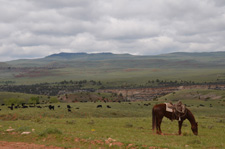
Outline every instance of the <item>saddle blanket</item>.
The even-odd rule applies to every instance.
[[[165,103],[166,105],[166,111],[169,112],[173,112],[173,105],[170,103]]]

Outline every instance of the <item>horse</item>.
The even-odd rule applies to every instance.
[[[187,108],[186,107],[185,111],[183,115],[179,116],[176,114],[175,113],[166,111],[166,104],[162,103],[163,104],[158,104],[153,107],[152,110],[152,130],[154,131],[155,127],[157,130],[156,129],[157,134],[162,134],[161,127],[160,127],[162,120],[164,116],[170,119],[171,120],[180,120],[178,121],[179,129],[178,134],[181,135],[181,130],[182,124],[185,119],[188,119],[191,125],[191,128],[194,135],[198,135],[198,123],[196,121],[194,116],[191,111]]]

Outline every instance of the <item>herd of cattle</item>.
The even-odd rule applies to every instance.
[[[7,107],[11,110],[22,108],[24,109],[29,108],[41,108],[39,109],[44,108],[48,108],[50,110],[55,110],[56,106],[58,108],[62,107],[59,105],[58,106],[49,104],[50,105],[42,105],[42,106],[38,104],[37,105],[35,104],[29,104],[23,103],[19,105],[12,104],[9,106]],[[66,107],[68,112],[72,112],[72,106],[68,104]],[[100,104],[95,107],[97,108],[103,108],[103,105]],[[146,104],[144,104],[144,106],[148,106],[152,104],[150,103]],[[106,105],[106,108],[113,108],[109,105]],[[74,108],[77,109],[81,109],[78,107]],[[0,105],[3,106],[5,106],[5,104]],[[138,104],[139,106],[141,105],[139,104]],[[130,102],[129,104],[131,104]],[[1,108],[0,110],[1,112]]]

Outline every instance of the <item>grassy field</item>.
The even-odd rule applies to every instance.
[[[68,103],[54,103],[55,110],[49,110],[47,105],[40,105],[44,108],[38,109],[40,108],[17,109],[11,110],[5,106],[0,106],[0,141],[11,141],[28,142],[32,143],[50,145],[68,148],[78,147],[81,148],[96,148],[101,147],[110,148],[127,148],[125,147],[147,148],[151,147],[166,148],[225,148],[225,134],[225,100],[224,91],[204,90],[183,90],[166,96],[161,98],[157,101],[147,102],[134,102],[130,103],[124,102],[123,103],[111,102],[106,103],[102,102],[93,103],[89,102],[85,103],[80,103],[80,102],[69,104],[72,108],[70,113],[67,109]],[[165,118],[163,119],[162,126],[162,130],[165,135],[158,135],[151,131],[151,109],[155,104],[165,102],[171,101],[181,99],[193,113],[199,125],[199,135],[195,137],[192,133],[189,121],[185,119],[183,126],[181,136],[177,135],[178,131],[178,126],[177,121],[171,121]],[[24,132],[32,132],[26,135],[20,134]],[[98,105],[102,105],[102,108],[96,108]],[[143,105],[146,103],[152,104],[148,106]],[[108,104],[111,108],[107,108]],[[1,93],[2,95],[7,93]]]
[[[174,69],[172,68],[130,68],[118,69],[102,69],[96,68],[98,69],[92,68],[94,69],[88,68],[89,69],[81,68],[63,68],[51,70],[44,70],[48,71],[42,75],[37,76],[37,72],[29,72],[31,71],[25,72],[21,72],[18,74],[24,74],[20,77],[16,77],[18,72],[13,72],[9,71],[9,72],[0,71],[0,85],[6,84],[4,83],[11,80],[15,85],[24,84],[31,84],[47,82],[58,82],[66,80],[68,81],[71,80],[77,81],[82,80],[90,80],[99,81],[103,82],[103,85],[106,86],[118,86],[124,83],[133,84],[144,85],[147,81],[152,80],[160,79],[161,80],[174,81],[176,80],[193,81],[197,83],[206,82],[217,82],[218,79],[223,81],[225,78],[225,69],[218,69],[214,68],[206,69],[202,68],[198,69],[194,68],[193,69],[179,68]]]

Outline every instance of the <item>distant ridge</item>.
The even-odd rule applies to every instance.
[[[107,52],[108,53],[83,53],[85,52],[77,53],[66,53],[64,52],[47,56],[43,58],[35,59],[23,59],[6,62],[1,64],[2,67],[12,66],[13,67],[50,67],[48,66],[60,67],[87,68],[97,68],[101,67],[108,68],[150,68],[201,68],[218,68],[225,67],[225,52],[221,51],[217,52],[201,52],[197,53],[179,52],[157,55],[142,55],[120,54],[115,54]]]
[[[66,56],[64,57],[71,56],[78,56],[93,55],[132,55],[130,54],[115,54],[110,52],[96,53],[88,53],[82,52],[74,53],[60,52],[62,53],[53,54],[45,57],[52,57],[59,56],[57,57],[61,56],[63,57]]]
[[[64,59],[69,60],[67,59],[71,60],[69,59],[78,60],[101,60],[112,59],[116,59],[120,58],[120,59],[133,57],[132,55],[128,54],[114,54],[109,52],[103,53],[87,53],[83,52],[77,53],[69,53],[61,52],[63,53],[53,54],[48,56],[43,59]]]
[[[225,56],[225,51],[217,51],[215,52],[176,52],[165,54],[162,55],[172,55],[187,56]]]

